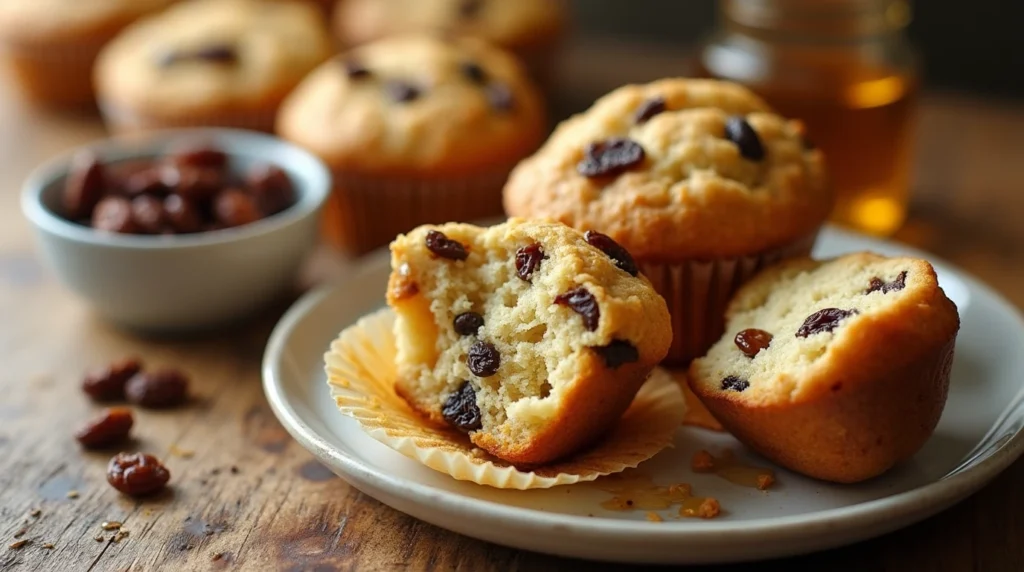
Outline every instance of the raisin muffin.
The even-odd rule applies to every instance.
[[[551,79],[551,61],[565,31],[567,18],[567,8],[565,0],[341,0],[334,13],[333,24],[335,34],[343,46],[353,46],[395,35],[422,32],[430,32],[472,36],[480,38],[514,52],[526,65],[533,79],[544,85]]]
[[[554,219],[582,230],[600,230],[630,250],[657,290],[667,299],[673,318],[674,340],[668,363],[682,366],[703,353],[722,332],[724,307],[736,288],[762,266],[787,256],[809,253],[815,237],[830,211],[833,196],[825,182],[822,153],[806,146],[800,122],[787,120],[773,113],[763,101],[740,85],[712,80],[665,79],[646,85],[627,85],[598,100],[589,110],[562,123],[541,149],[514,170],[504,190],[504,206],[510,216]]]
[[[543,464],[572,453],[596,440],[620,418],[651,371],[667,352],[671,335],[667,307],[636,268],[628,252],[603,234],[579,232],[558,223],[512,221],[488,228],[455,223],[417,228],[391,243],[392,269],[386,301],[396,311],[397,392],[429,419],[467,431],[472,442],[500,459],[519,464]]]
[[[73,108],[87,108],[93,104],[92,67],[100,49],[124,27],[140,17],[161,10],[175,0],[0,0],[0,44],[5,61],[28,99],[45,105]]]
[[[849,484],[876,476],[917,452],[935,429],[946,400],[955,340],[959,327],[958,311],[939,286],[933,268],[926,261],[909,258],[888,258],[860,252],[824,262],[801,259],[787,261],[759,275],[740,290],[729,306],[726,333],[704,357],[694,361],[690,370],[690,387],[730,432],[747,445],[781,465],[816,478]]]
[[[501,188],[514,164],[537,148],[544,135],[545,115],[542,100],[514,57],[477,39],[444,40],[430,36],[404,36],[366,45],[327,62],[311,74],[284,103],[276,125],[279,135],[316,153],[333,169],[334,193],[326,213],[328,231],[335,244],[355,255],[386,244],[396,235],[422,224],[473,220],[501,214]]]
[[[331,43],[323,17],[313,5],[302,2],[269,2],[254,0],[192,0],[178,4],[159,14],[145,18],[128,27],[100,53],[95,74],[100,106],[109,127],[116,131],[130,131],[166,127],[202,125],[247,128],[271,132],[278,105],[307,73],[331,55]]]

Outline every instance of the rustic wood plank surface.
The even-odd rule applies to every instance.
[[[446,570],[603,570],[615,567],[512,550],[463,537],[407,517],[348,487],[293,442],[271,414],[260,388],[259,365],[267,335],[286,304],[233,331],[205,339],[162,341],[133,338],[92,317],[86,306],[62,289],[36,259],[29,228],[18,209],[18,188],[24,176],[41,160],[103,134],[95,119],[59,117],[35,111],[16,101],[5,84],[0,92],[0,410],[0,570]],[[925,98],[920,121],[920,150],[911,220],[897,237],[948,259],[985,280],[1020,306],[1024,306],[1024,194],[1020,183],[1024,180],[1024,105],[936,95]],[[980,493],[940,515],[904,530],[854,546],[784,561],[797,569],[849,570],[1016,571],[1024,569],[1024,491],[1024,462],[1018,462]],[[136,503],[118,495],[103,480],[108,454],[83,453],[71,437],[74,427],[97,410],[77,389],[83,370],[128,355],[139,355],[148,363],[180,366],[194,375],[196,400],[185,410],[161,413],[138,411],[133,448],[163,457],[173,473],[172,490],[158,499]],[[311,264],[308,282],[339,272],[339,261],[324,251]],[[130,535],[116,543],[99,527],[103,520],[120,520]],[[18,550],[6,547],[18,536],[31,542]]]

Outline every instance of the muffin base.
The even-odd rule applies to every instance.
[[[640,270],[651,282],[656,290],[666,299],[672,319],[673,339],[671,349],[662,364],[685,367],[694,359],[703,355],[724,332],[726,306],[739,287],[765,267],[787,258],[809,255],[819,233],[816,229],[813,233],[784,246],[748,256],[704,261],[694,260],[671,263],[637,260]]]
[[[269,133],[273,133],[274,123],[276,115],[276,106],[266,110],[234,111],[214,110],[204,113],[196,113],[185,116],[169,117],[149,114],[107,101],[100,100],[99,106],[104,122],[110,132],[117,134],[127,134],[166,128],[197,127],[221,127],[245,129]]]
[[[94,108],[95,102],[92,79],[93,65],[103,44],[98,42],[67,45],[44,45],[37,46],[9,43],[1,46],[2,56],[14,79],[27,99],[40,105],[78,110],[88,110]]]
[[[805,402],[749,407],[719,394],[713,395],[702,392],[699,384],[691,382],[691,388],[728,431],[744,444],[781,466],[814,478],[839,483],[855,483],[875,477],[916,453],[933,433],[946,403],[955,343],[955,335],[887,375],[855,383],[843,383],[843,391],[831,391]]]
[[[331,243],[348,254],[359,255],[388,244],[399,234],[423,224],[440,224],[450,222],[469,222],[502,214],[501,189],[512,167],[508,166],[482,174],[448,179],[416,179],[379,176],[369,176],[335,170],[333,192],[326,206],[324,218],[324,229]]]

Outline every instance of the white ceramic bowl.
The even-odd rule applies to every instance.
[[[310,153],[271,136],[247,131],[224,129],[182,129],[109,139],[85,146],[106,162],[157,157],[188,142],[204,142],[226,151],[240,169],[253,162],[270,162],[284,169],[295,184],[297,203],[275,215],[244,226],[195,234],[155,236],[102,233],[59,216],[63,183],[75,151],[43,165],[30,175],[23,187],[22,210],[34,227],[45,260],[66,286],[89,302],[100,315],[122,326],[153,333],[173,333],[208,329],[241,319],[263,308],[292,286],[301,263],[317,242],[320,212],[330,189],[330,176],[325,166]]]

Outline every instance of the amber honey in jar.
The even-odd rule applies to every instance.
[[[907,3],[901,0],[719,0],[719,27],[700,53],[700,64],[704,75],[743,83],[761,95],[782,115],[804,120],[808,142],[824,150],[837,202],[832,220],[855,229],[878,235],[890,235],[903,224],[908,203],[912,149],[912,126],[918,88],[914,55],[904,34],[911,14]]]

